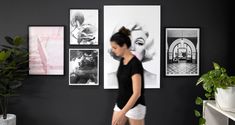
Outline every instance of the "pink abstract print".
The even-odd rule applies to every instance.
[[[36,26],[32,26],[29,29],[29,74],[36,75],[63,75],[64,73],[64,28],[63,26],[57,27],[46,27]]]

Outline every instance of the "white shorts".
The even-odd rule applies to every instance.
[[[137,105],[128,111],[125,115],[127,117],[132,119],[141,120],[145,118],[146,112],[146,106],[142,105],[143,104],[139,104]],[[116,105],[118,104],[116,104],[113,110],[118,112],[118,111],[122,110]]]

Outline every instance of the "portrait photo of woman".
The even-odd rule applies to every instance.
[[[119,63],[121,57],[119,57],[112,52],[110,47],[107,42],[112,35],[118,32],[120,28],[124,26],[124,27],[130,31],[129,37],[131,41],[131,45],[129,49],[131,53],[137,57],[143,64],[144,74],[145,79],[144,80],[145,88],[160,88],[160,13],[158,17],[157,15],[145,16],[148,18],[141,18],[140,14],[146,14],[151,11],[160,11],[160,7],[159,9],[158,6],[127,6],[129,7],[123,6],[105,6],[104,11],[104,29],[105,33],[104,40],[105,38],[104,47],[104,87],[106,89],[114,89],[118,88],[118,81],[116,76]],[[137,15],[132,14],[130,17],[127,13],[131,13],[135,11],[141,12]],[[116,17],[112,16],[116,14]]]

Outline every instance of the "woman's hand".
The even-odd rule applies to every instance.
[[[119,125],[124,122],[125,114],[125,112],[121,111],[117,112],[117,113],[114,117],[113,122],[112,120],[112,125]]]

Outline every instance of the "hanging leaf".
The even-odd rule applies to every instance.
[[[206,93],[205,96],[209,101],[212,95],[210,93]]]
[[[203,103],[203,101],[201,97],[197,97],[195,101],[195,104],[200,105],[204,104]]]
[[[196,117],[200,117],[201,115],[201,113],[199,111],[195,110],[194,109],[194,113]]]
[[[199,125],[205,125],[206,121],[205,119],[201,117],[200,119],[199,117]]]

